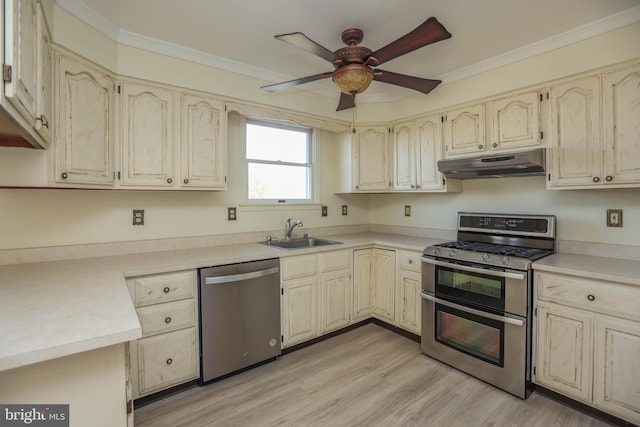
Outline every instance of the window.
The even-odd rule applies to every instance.
[[[247,201],[277,202],[282,203],[290,201],[313,201],[312,180],[313,172],[312,149],[312,129],[274,122],[248,119],[246,123],[246,142],[245,146],[246,172],[247,179],[246,186]]]

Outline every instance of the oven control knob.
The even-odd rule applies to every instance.
[[[448,253],[448,256],[451,257],[455,257],[456,254],[454,250],[452,249],[450,249]]]
[[[491,259],[491,255],[486,253],[482,255],[482,260],[485,262],[489,262]]]
[[[503,265],[507,265],[507,266],[511,264],[511,260],[508,256],[504,256],[502,259],[502,263]]]
[[[434,255],[438,255],[440,253],[440,249],[436,247],[437,248],[433,248],[432,250],[432,254]]]

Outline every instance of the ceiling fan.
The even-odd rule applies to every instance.
[[[446,29],[435,17],[431,17],[412,31],[374,52],[364,46],[358,45],[363,39],[363,30],[353,28],[343,31],[342,40],[347,46],[333,52],[318,44],[300,32],[278,35],[275,38],[303,49],[324,59],[333,64],[335,68],[333,72],[328,72],[261,87],[264,91],[273,92],[330,77],[341,92],[339,104],[336,111],[347,109],[355,107],[355,96],[367,89],[372,80],[404,87],[416,90],[426,94],[440,84],[441,80],[424,79],[373,68],[412,51],[436,42],[450,38],[451,34]]]

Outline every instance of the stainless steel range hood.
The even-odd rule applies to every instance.
[[[461,159],[445,160],[438,161],[438,170],[444,174],[447,178],[456,179],[496,178],[503,177],[545,175],[545,148],[540,148],[531,151],[509,154],[505,154]]]

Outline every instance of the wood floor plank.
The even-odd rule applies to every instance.
[[[419,344],[376,325],[370,324],[283,356],[273,362],[206,386],[190,389],[137,409],[134,417],[136,427],[165,427],[232,426],[254,427],[270,426],[322,427],[351,426],[520,426],[599,427],[607,424],[536,393],[524,401],[420,353]]]

